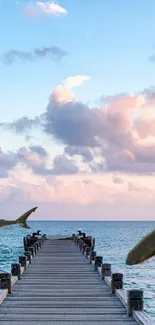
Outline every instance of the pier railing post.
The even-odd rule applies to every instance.
[[[30,247],[31,243],[31,237],[32,236],[28,235],[25,237],[26,243],[26,248]]]
[[[91,238],[91,247],[93,251],[95,247],[95,238]]]
[[[35,255],[35,248],[33,247],[29,247],[28,250],[29,251],[30,251],[33,258]]]
[[[24,266],[25,271],[27,268],[27,257],[25,256],[19,256],[19,263],[20,263],[23,268]]]
[[[95,256],[95,260],[94,258],[95,262],[94,265],[94,269],[97,270],[97,267],[101,267],[103,258],[102,256]]]
[[[123,289],[123,274],[121,273],[113,273],[111,279],[111,292],[114,293],[115,293],[115,290],[118,289]]]
[[[34,253],[36,256],[37,250],[36,245],[34,243],[31,247],[35,248],[34,249]]]
[[[90,236],[88,236],[84,238],[84,243],[89,247],[93,246],[92,245],[92,237]]]
[[[128,290],[127,295],[127,315],[129,316],[133,316],[133,311],[142,311],[143,309],[143,304],[144,306],[143,299],[143,291],[141,290]]]
[[[42,246],[42,242],[39,238],[38,243],[40,249]]]
[[[83,239],[86,237],[86,233],[82,232],[81,235]]]
[[[44,242],[47,238],[46,235],[47,234],[44,234],[42,236]]]
[[[75,235],[74,240],[74,241],[77,245],[77,235]]]
[[[14,263],[12,264],[11,265],[11,272],[12,276],[17,276],[19,281],[21,278],[21,264],[19,263]]]
[[[31,263],[31,252],[29,251],[25,251],[24,254],[27,258],[27,259],[29,262],[30,265]]]
[[[86,247],[86,258],[89,256],[92,250],[92,248],[90,247]]]
[[[91,251],[90,254],[90,263],[91,265],[92,261],[94,261],[96,254],[96,252],[95,251]]]
[[[82,239],[80,239],[79,244],[80,251],[82,251],[83,245],[84,244]]]
[[[87,245],[84,243],[82,247],[82,252],[84,255],[85,250],[86,252]]]
[[[111,276],[111,264],[105,263],[104,262],[101,266],[101,276],[102,280],[103,280],[105,276]]]
[[[12,292],[12,286],[11,277],[11,273],[1,273],[0,276],[0,289],[8,289],[8,294],[11,294]]]
[[[28,238],[24,237],[23,238],[24,249],[27,250],[28,246],[27,239]]]
[[[37,251],[39,251],[39,245],[38,241],[34,244],[36,247]]]

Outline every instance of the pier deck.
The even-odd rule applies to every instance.
[[[125,307],[115,294],[112,294],[106,281],[102,280],[98,272],[94,270],[93,266],[72,240],[56,240],[50,239],[45,241],[42,247],[22,275],[20,280],[14,284],[12,294],[8,295],[0,306],[0,325],[83,325],[134,325],[138,324],[133,317],[127,317],[127,312]]]

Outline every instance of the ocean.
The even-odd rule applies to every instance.
[[[129,222],[115,221],[117,222],[99,221],[29,221],[28,223],[31,228],[27,230],[17,226],[8,227],[0,229],[0,271],[5,271],[10,272],[10,267],[11,263],[18,262],[18,256],[23,254],[23,237],[28,234],[34,231],[40,230],[48,235],[64,235],[69,236],[77,232],[78,229],[83,231],[88,235],[94,236],[96,240],[95,249],[98,255],[102,255],[104,263],[111,263],[112,267],[112,272],[122,272],[124,275],[124,288],[136,289],[140,289],[144,291],[144,309],[151,317],[155,319],[155,257],[140,265],[130,266],[125,265],[125,261],[127,254],[132,247],[144,236],[155,228],[155,222]]]

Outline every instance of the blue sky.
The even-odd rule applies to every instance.
[[[1,1],[0,20],[1,37],[0,48],[1,54],[11,49],[30,51],[36,47],[56,45],[67,51],[69,55],[65,57],[59,62],[55,63],[46,58],[37,62],[24,64],[20,62],[15,63],[11,66],[7,66],[0,62],[1,77],[0,81],[1,95],[0,104],[2,108],[1,118],[5,120],[11,120],[25,114],[33,116],[41,113],[45,108],[47,104],[49,95],[54,87],[61,83],[66,77],[78,74],[87,75],[91,77],[91,81],[76,89],[77,98],[86,102],[89,101],[92,103],[102,95],[114,94],[118,92],[133,92],[144,88],[154,83],[155,66],[148,61],[148,56],[152,54],[155,49],[155,25],[154,16],[155,4],[152,0],[145,2],[132,0],[128,2],[120,0],[96,1],[68,1],[70,0],[59,1],[59,5],[67,9],[68,13],[66,16],[60,16],[37,18],[28,17],[23,14],[23,8],[26,4],[26,1],[22,1],[17,5],[15,1],[5,0]]]

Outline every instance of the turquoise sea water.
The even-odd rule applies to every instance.
[[[28,224],[33,228],[29,231],[17,226],[8,227],[0,229],[0,271],[10,271],[10,264],[18,261],[18,256],[22,254],[24,250],[23,247],[23,236],[40,229],[44,233],[54,235],[64,235],[69,236],[74,233],[79,229],[96,238],[96,242],[95,249],[98,254],[103,256],[104,263],[112,263],[112,272],[122,272],[124,275],[124,287],[127,288],[140,289],[144,290],[144,297],[145,311],[155,319],[155,256],[143,264],[135,266],[125,266],[125,260],[128,252],[142,237],[155,228],[155,222],[114,222],[78,221],[73,222],[71,221],[29,221]]]

